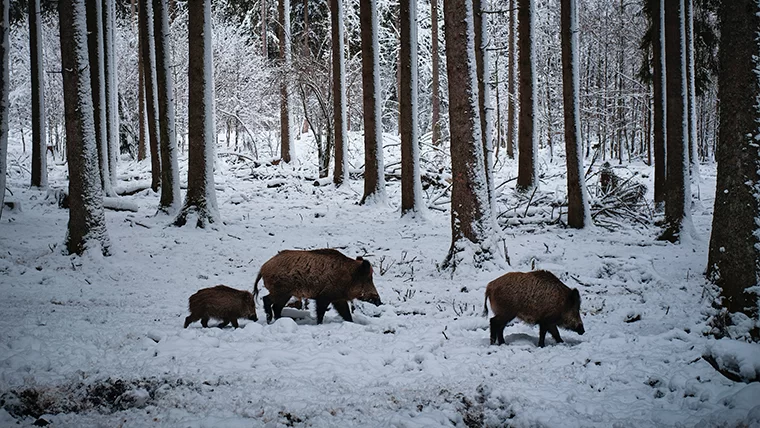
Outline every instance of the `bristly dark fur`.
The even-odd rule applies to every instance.
[[[257,317],[255,306],[255,300],[253,294],[248,291],[235,289],[222,285],[217,286],[199,290],[189,298],[189,305],[190,315],[186,318],[184,326],[186,328],[193,322],[200,320],[203,327],[208,327],[208,322],[210,318],[214,318],[222,320],[221,328],[230,323],[236,328],[239,326],[237,320],[244,317],[256,321]]]
[[[490,321],[491,343],[504,344],[503,330],[507,323],[516,317],[529,324],[538,324],[540,328],[539,339],[539,346],[543,347],[545,343],[545,336],[548,331],[558,344],[562,342],[557,327],[569,329],[581,334],[585,332],[580,315],[580,296],[577,289],[570,289],[549,271],[534,271],[525,273],[517,272],[508,273],[490,282],[486,289],[484,307],[484,316],[488,315],[488,300],[494,315]]]
[[[348,301],[358,299],[379,305],[380,299],[373,282],[371,264],[360,257],[352,259],[333,249],[318,249],[316,250],[286,250],[280,252],[262,265],[254,284],[254,296],[258,296],[258,282],[262,279],[270,294],[262,299],[268,322],[281,316],[281,311],[291,297],[303,299],[315,299],[317,303],[317,323],[321,324],[327,307],[331,304],[346,321],[352,321]]]

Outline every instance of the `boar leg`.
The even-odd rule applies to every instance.
[[[322,324],[324,317],[325,312],[330,304],[330,300],[325,298],[320,297],[316,299],[317,307],[317,324]]]
[[[225,319],[222,323],[218,325],[218,328],[222,328],[226,327],[229,323],[229,321]]]
[[[503,331],[507,323],[509,323],[515,316],[510,314],[506,316],[495,316],[491,318],[490,322],[490,326],[491,344],[496,344],[501,345],[505,343]]]
[[[239,326],[238,322],[236,318],[231,318],[230,321],[232,325],[235,329],[239,328]]]
[[[273,316],[272,309],[272,304],[271,299],[269,295],[262,297],[262,300],[265,312],[266,314],[267,324],[271,323],[272,321]]]
[[[344,320],[349,322],[353,322],[351,312],[347,301],[336,301],[332,303],[334,308]]]
[[[548,327],[548,331],[552,336],[554,339],[556,343],[563,343],[563,341],[560,336],[559,333],[558,329],[556,325],[552,325]]]
[[[280,296],[278,295],[274,296],[270,294],[271,298],[272,310],[274,319],[279,319],[282,313],[282,309],[285,307],[291,296],[289,295]]]
[[[186,328],[192,323],[199,320],[200,318],[192,314],[185,318],[184,328]]]
[[[209,317],[202,317],[201,319],[201,323],[204,328],[207,328],[208,326]]]
[[[539,336],[538,346],[543,348],[545,345],[545,337],[548,329],[547,325],[543,323],[539,323],[539,327],[540,331]]]

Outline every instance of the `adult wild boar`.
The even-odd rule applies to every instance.
[[[185,319],[184,328],[195,321],[200,320],[203,327],[208,327],[209,318],[216,318],[222,320],[221,328],[231,323],[233,327],[238,328],[238,318],[247,318],[254,321],[258,320],[255,307],[255,298],[251,292],[232,288],[222,285],[199,290],[189,298],[189,305],[190,315]]]
[[[287,303],[291,296],[302,299],[315,299],[317,306],[317,323],[322,324],[327,307],[331,304],[344,320],[351,322],[352,318],[348,301],[357,299],[377,305],[382,303],[373,282],[373,270],[369,262],[359,257],[354,260],[333,249],[319,249],[317,250],[289,250],[281,251],[262,265],[254,286],[254,295],[258,295],[258,282],[262,277],[269,294],[262,299],[268,322],[280,318],[282,309]]]
[[[558,326],[575,332],[582,335],[585,331],[580,315],[580,296],[577,289],[570,289],[551,272],[540,270],[540,271],[508,273],[490,282],[486,287],[483,317],[488,315],[489,298],[494,315],[490,320],[490,344],[505,344],[503,331],[507,323],[516,317],[529,324],[538,324],[540,329],[538,347],[545,347],[545,336],[548,330],[557,343],[563,342],[559,334]]]

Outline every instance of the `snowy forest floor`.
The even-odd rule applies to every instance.
[[[363,182],[352,180],[349,188],[317,187],[285,165],[256,168],[272,179],[253,179],[224,157],[217,163],[217,198],[224,225],[210,230],[169,226],[171,218],[154,214],[159,197],[148,189],[124,198],[139,205],[139,213],[106,211],[113,255],[104,258],[94,251],[81,257],[61,255],[68,214],[40,190],[28,189],[29,172],[13,166],[8,186],[23,209],[3,213],[0,231],[0,426],[31,425],[39,417],[55,426],[317,427],[550,426],[563,427],[760,426],[760,383],[734,383],[717,372],[700,356],[717,342],[704,334],[713,293],[703,277],[707,257],[715,179],[715,165],[702,165],[701,198],[691,210],[698,236],[679,246],[655,241],[659,228],[641,225],[576,231],[548,222],[508,226],[504,235],[511,265],[487,271],[461,265],[453,277],[437,269],[450,247],[449,213],[431,210],[421,219],[399,219],[399,182],[388,183],[390,205],[358,206]],[[241,320],[241,328],[202,328],[198,322],[183,330],[188,297],[200,288],[222,284],[249,291],[261,264],[282,249],[334,247],[351,257],[363,255],[375,266],[375,283],[385,305],[378,307],[356,302],[354,323],[344,322],[332,309],[318,326],[313,302],[308,310],[285,309],[285,317],[268,326],[259,304],[259,322]],[[527,271],[533,267],[554,271],[568,286],[580,288],[585,336],[562,330],[565,343],[537,348],[538,328],[516,321],[505,328],[506,346],[489,346],[488,319],[481,316],[486,283],[508,271]],[[541,163],[546,178],[540,187],[562,200],[564,192],[564,158]],[[119,187],[149,180],[149,163],[122,161]],[[51,163],[50,187],[66,188],[66,166]],[[500,209],[513,202],[513,180],[500,188]],[[509,162],[496,173],[496,184],[509,180],[517,167]],[[648,166],[635,164],[622,172],[636,171],[652,192]],[[11,159],[27,157],[11,146]]]

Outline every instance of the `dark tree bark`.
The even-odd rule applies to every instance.
[[[293,143],[291,133],[290,98],[288,70],[291,62],[290,0],[279,0],[278,5],[279,20],[278,24],[279,36],[279,50],[281,71],[280,78],[280,123],[281,157],[282,161],[288,163],[295,159],[293,152]]]
[[[432,79],[431,83],[432,103],[431,107],[432,113],[431,127],[432,137],[432,145],[437,147],[440,143],[441,134],[440,115],[440,74],[439,33],[438,0],[430,0],[431,8],[431,57]]]
[[[102,0],[103,10],[103,25],[105,94],[106,103],[105,107],[107,122],[106,130],[107,134],[107,141],[108,161],[111,185],[115,185],[117,178],[116,169],[117,171],[118,156],[120,152],[120,145],[119,124],[120,120],[118,104],[118,91],[117,74],[115,56],[115,35],[116,17],[114,0]]]
[[[98,162],[98,150],[96,144],[92,90],[88,68],[89,61],[87,43],[86,9],[84,0],[59,0],[59,19],[66,130],[66,142],[69,177],[69,218],[66,244],[67,252],[80,254],[93,245],[99,245],[104,255],[108,255],[110,244],[106,229],[103,202],[103,193]]]
[[[721,35],[719,52],[721,65],[718,77],[720,108],[719,142],[717,148],[717,176],[714,212],[707,270],[708,277],[721,288],[722,304],[730,313],[743,313],[755,320],[755,327],[751,334],[755,340],[759,340],[757,294],[748,292],[748,288],[756,286],[760,281],[760,152],[756,139],[760,117],[757,101],[760,96],[760,86],[756,72],[757,59],[760,55],[757,40],[757,33],[760,28],[760,8],[755,0],[736,0],[721,3],[719,14],[721,25]]]
[[[171,63],[170,40],[167,5],[164,0],[153,0],[156,67],[156,79],[159,120],[161,171],[161,196],[158,210],[173,215],[179,207],[181,199],[178,171],[177,146],[175,131],[174,91],[171,73]]]
[[[152,176],[152,182],[151,187],[154,191],[158,191],[161,179],[161,165],[159,149],[157,99],[155,67],[155,51],[152,21],[153,15],[152,6],[150,0],[139,0],[138,23],[143,69],[143,77],[145,93],[145,103],[149,146],[151,158]]]
[[[213,168],[215,141],[215,135],[213,103],[213,75],[211,33],[211,0],[193,0],[188,3],[188,31],[189,49],[188,82],[189,91],[188,96],[188,187],[184,205],[175,221],[175,225],[183,226],[191,215],[196,216],[196,226],[202,228],[219,221],[214,183]]]
[[[417,88],[418,80],[416,0],[400,0],[400,48],[399,61],[400,65],[399,74],[400,79],[399,96],[399,130],[401,141],[401,210],[402,216],[419,212],[422,208],[422,190],[419,163],[419,147],[417,123]]]
[[[508,113],[507,132],[507,155],[510,159],[514,159],[514,152],[518,133],[517,129],[518,119],[518,111],[517,107],[518,95],[516,92],[518,76],[516,68],[518,55],[518,38],[517,33],[518,29],[517,14],[517,0],[510,0],[509,25],[510,29],[508,42],[509,46],[508,75]]]
[[[101,185],[106,196],[115,196],[110,179],[107,128],[104,64],[104,47],[102,23],[103,10],[101,0],[86,0],[87,16],[89,67],[91,79],[95,131],[100,171]]]
[[[450,121],[452,172],[451,222],[452,232],[452,244],[443,266],[455,270],[462,253],[467,247],[476,247],[473,252],[474,264],[479,265],[484,261],[492,258],[489,241],[495,235],[491,207],[488,197],[488,186],[485,178],[483,145],[481,136],[474,52],[468,50],[474,46],[473,0],[446,0],[444,4],[444,13]]]
[[[519,98],[520,102],[519,131],[519,148],[517,190],[526,191],[533,189],[537,184],[536,164],[537,144],[534,128],[535,112],[535,106],[534,102],[536,89],[533,84],[533,76],[535,64],[532,42],[533,37],[532,18],[533,0],[518,0],[519,74]]]
[[[262,50],[262,54],[265,59],[269,58],[268,57],[268,16],[268,5],[267,0],[261,0],[260,6],[261,20],[261,32]]]
[[[694,17],[692,0],[685,0],[685,21],[686,29],[685,33],[686,39],[686,56],[687,64],[686,68],[687,74],[687,85],[688,97],[687,101],[688,133],[688,145],[687,150],[690,162],[689,169],[691,178],[693,182],[699,182],[699,162],[696,125],[696,88],[695,65],[694,38]]]
[[[47,167],[47,156],[46,123],[44,89],[44,74],[42,48],[41,21],[40,5],[39,0],[29,0],[30,51],[31,61],[32,129],[32,156],[31,185],[35,187],[44,188],[48,186]]]
[[[582,152],[582,148],[579,143],[580,125],[578,58],[578,35],[576,0],[561,0],[561,25],[564,111],[564,131],[566,147],[567,178],[568,186],[568,226],[579,229],[584,227],[591,222],[590,210],[586,194]]]
[[[489,201],[493,209],[495,209],[495,202],[492,165],[493,165],[493,150],[492,131],[493,123],[490,86],[490,61],[487,49],[488,43],[487,21],[482,0],[472,0],[473,6],[474,42],[478,88],[478,102],[481,127],[480,125],[484,157],[484,169]]]
[[[344,50],[344,36],[343,7],[342,0],[330,0],[331,18],[332,53],[333,82],[334,138],[335,160],[333,181],[336,186],[341,186],[348,178],[346,112],[347,114],[346,100]]]
[[[666,76],[667,125],[667,169],[665,211],[665,229],[660,239],[672,242],[678,242],[684,233],[691,233],[690,200],[691,196],[688,175],[688,136],[687,132],[688,118],[686,113],[687,103],[685,45],[684,0],[672,0],[665,3]]]
[[[361,39],[362,55],[362,72],[364,127],[365,162],[364,183],[364,194],[360,203],[364,204],[370,202],[384,202],[386,198],[385,193],[385,183],[383,157],[383,153],[380,74],[379,53],[375,48],[378,44],[378,31],[377,0],[360,0]]]
[[[6,188],[7,164],[7,150],[9,131],[9,119],[10,63],[9,59],[10,47],[9,39],[10,25],[9,12],[10,0],[1,0],[2,14],[2,20],[0,20],[0,218],[2,218],[2,214],[4,207]]]
[[[662,206],[665,201],[666,157],[666,109],[665,78],[664,13],[664,0],[653,0],[654,5],[652,9],[653,15],[652,25],[653,39],[653,102],[654,110],[653,117],[654,139],[654,197],[655,205]]]
[[[143,160],[147,157],[147,150],[146,146],[147,132],[145,97],[144,68],[142,58],[142,37],[138,37],[138,113],[139,119],[138,154],[137,158],[139,162]]]

